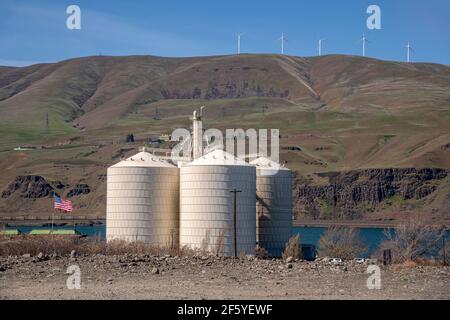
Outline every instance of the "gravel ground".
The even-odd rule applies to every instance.
[[[392,266],[388,268],[381,267],[381,290],[368,290],[366,283],[369,276],[366,272],[368,265],[351,261],[339,264],[331,264],[324,260],[313,262],[299,261],[285,262],[281,260],[260,260],[249,257],[242,259],[219,258],[215,257],[125,256],[106,256],[102,255],[65,257],[40,255],[35,257],[25,255],[20,257],[0,257],[0,299],[450,299],[450,267],[440,267],[422,266],[406,267]],[[66,284],[67,279],[70,275],[66,273],[70,264],[79,266],[81,273],[81,289],[69,290]]]

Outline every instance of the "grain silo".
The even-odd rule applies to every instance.
[[[255,167],[221,150],[216,150],[197,159],[182,167],[180,173],[180,245],[209,251],[218,254],[229,256],[234,255],[234,246],[236,242],[237,254],[243,252],[247,254],[253,254],[256,246],[256,218],[255,214],[256,206],[255,200],[256,186],[256,178]],[[234,223],[233,190],[238,190],[236,205],[236,224]],[[233,231],[236,225],[236,233]]]
[[[279,164],[264,157],[260,157],[250,163],[256,166],[256,188],[257,202],[256,206],[257,224],[257,240],[259,245],[267,250],[271,256],[281,256],[286,243],[289,239],[292,233],[292,172],[288,169],[279,165]]]
[[[129,241],[142,241],[159,246],[178,246],[179,240],[179,169],[171,164],[147,152],[143,151],[108,168],[107,175],[107,222],[106,235],[107,241],[118,239]]]

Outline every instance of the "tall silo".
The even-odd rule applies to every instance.
[[[257,224],[257,240],[259,245],[267,250],[271,256],[281,256],[282,252],[292,233],[292,172],[288,169],[264,157],[260,157],[250,163],[256,166],[256,188],[257,202],[256,206]]]
[[[232,191],[236,189],[242,192],[237,194],[236,209],[236,238],[237,254],[243,252],[247,254],[253,254],[256,246],[256,221],[255,210],[256,178],[255,167],[221,150],[215,150],[182,167],[180,173],[180,246],[185,246],[196,249],[200,249],[223,255],[230,256],[234,254],[234,204]]]
[[[147,152],[141,152],[108,168],[107,175],[107,220],[106,235],[107,241],[118,239],[129,241],[143,241],[158,246],[171,247],[178,246],[179,242],[179,168]]]

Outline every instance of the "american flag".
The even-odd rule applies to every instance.
[[[62,210],[66,212],[71,212],[73,211],[72,202],[68,200],[65,200],[57,196],[55,196],[54,199],[54,209],[58,209]]]

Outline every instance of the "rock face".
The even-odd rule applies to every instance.
[[[447,170],[434,168],[425,168],[421,169],[409,168],[400,169],[390,168],[388,169],[372,169],[343,172],[333,172],[317,174],[319,177],[327,179],[328,183],[319,185],[297,178],[295,182],[294,197],[294,205],[296,214],[302,214],[314,218],[356,218],[365,212],[374,210],[384,201],[390,199],[409,200],[413,199],[418,200],[422,199],[433,193],[448,174]]]
[[[255,83],[249,83],[247,80],[242,83],[238,83],[234,81],[229,81],[225,84],[220,85],[215,82],[210,82],[205,90],[202,91],[200,88],[196,87],[192,91],[182,91],[175,89],[174,90],[166,89],[161,90],[161,96],[165,99],[205,99],[209,100],[216,99],[222,99],[241,98],[258,96],[256,97],[270,97],[289,98],[289,89],[277,90],[272,87],[268,88],[265,88]]]
[[[72,197],[81,195],[85,194],[89,194],[91,191],[89,185],[85,184],[77,184],[75,187],[70,190],[69,191],[67,195],[68,198],[72,198]]]
[[[1,196],[3,198],[8,198],[17,192],[20,193],[20,197],[33,199],[40,198],[48,197],[53,195],[53,187],[41,176],[28,175],[30,176],[17,176],[14,181],[10,183],[2,193]]]

